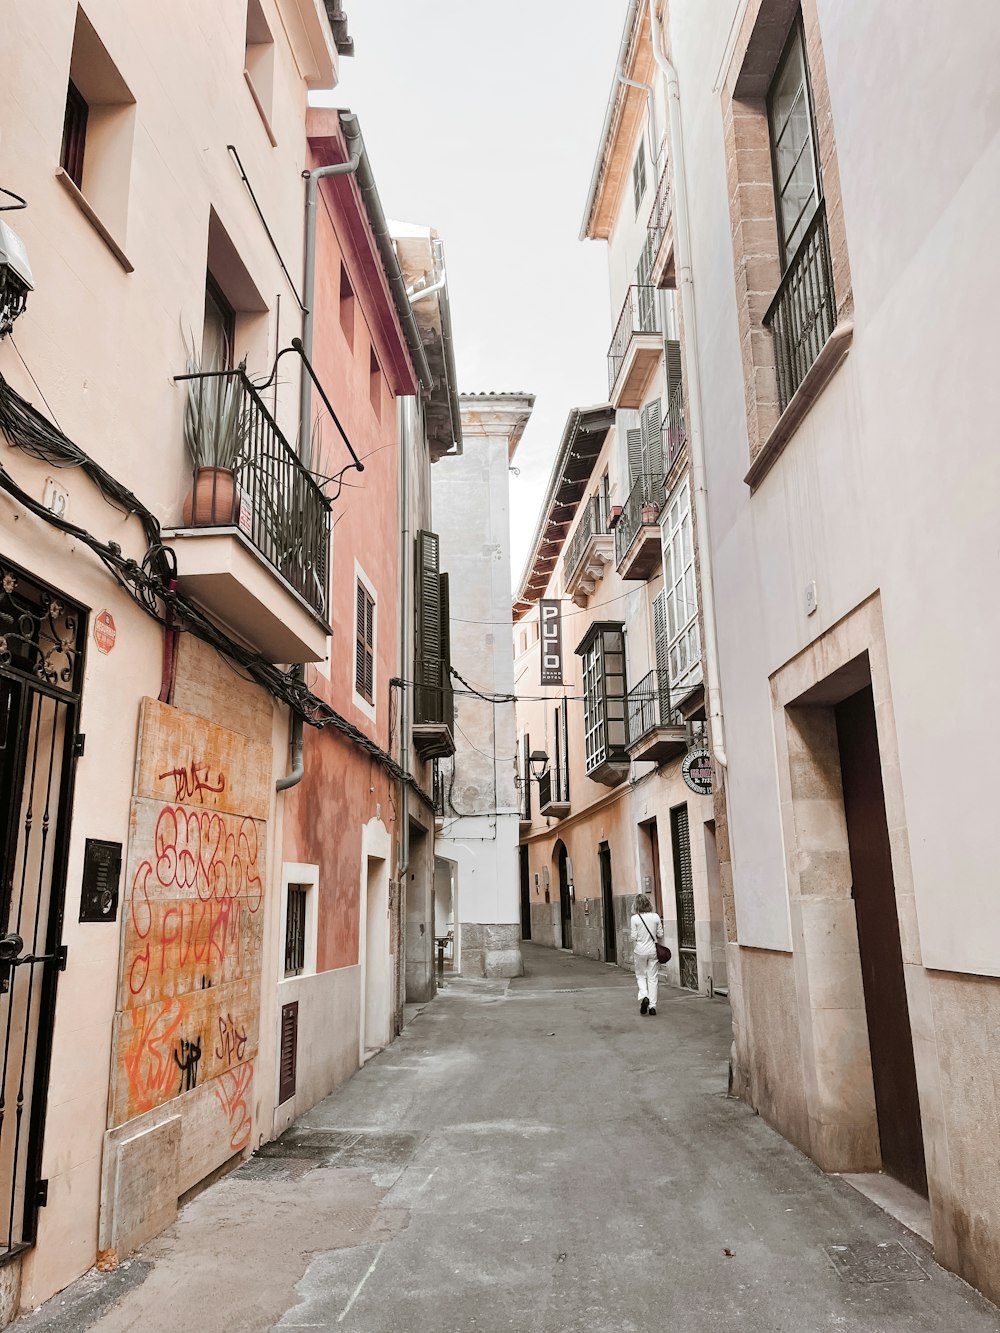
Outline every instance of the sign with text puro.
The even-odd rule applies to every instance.
[[[557,599],[540,599],[539,606],[541,652],[541,685],[563,685],[562,635],[561,626],[561,601]]]

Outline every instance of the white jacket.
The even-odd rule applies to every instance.
[[[640,914],[633,914],[631,918],[631,934],[634,953],[640,956],[650,957],[656,954],[654,939],[663,942],[663,926],[657,912],[648,912]]]

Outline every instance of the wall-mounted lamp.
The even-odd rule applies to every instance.
[[[538,750],[532,751],[529,757],[529,765],[532,776],[538,783],[546,776],[549,770],[549,758],[546,752]]]

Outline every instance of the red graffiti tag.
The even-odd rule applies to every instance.
[[[208,766],[193,759],[186,767],[178,767],[159,774],[158,780],[173,779],[175,786],[175,801],[185,801],[200,797],[203,792],[218,794],[225,790],[226,783],[225,774],[220,771],[213,782],[210,777]]]
[[[250,1141],[252,1119],[247,1104],[253,1077],[253,1061],[248,1061],[234,1070],[225,1072],[218,1078],[214,1093],[227,1119],[231,1133],[230,1146],[234,1152],[242,1148]]]

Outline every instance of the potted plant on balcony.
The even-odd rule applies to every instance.
[[[184,442],[193,467],[193,486],[183,506],[183,521],[187,526],[225,526],[241,523],[241,497],[236,481],[236,470],[246,437],[247,421],[239,374],[213,374],[205,371],[198,357],[189,349],[187,364],[187,394],[184,413]],[[245,368],[245,359],[238,368],[241,373]]]
[[[660,510],[660,506],[654,500],[647,500],[642,503],[641,511],[642,525],[654,525],[657,521]]]

